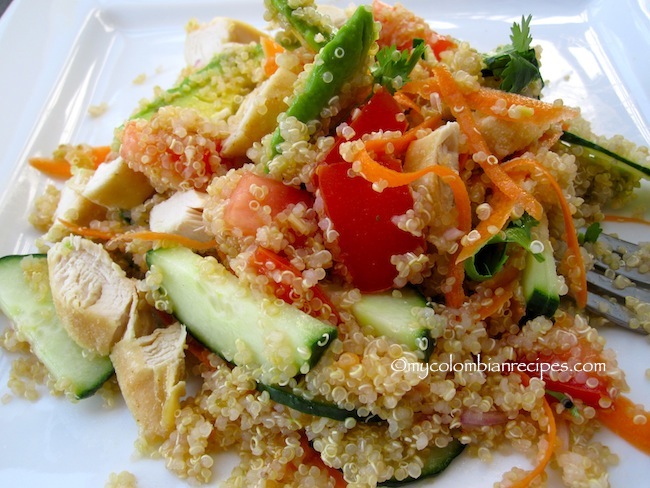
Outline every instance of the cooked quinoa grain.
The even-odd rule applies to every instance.
[[[619,273],[624,267],[650,273],[650,245],[630,254],[598,242],[578,244],[566,233],[605,219],[608,209],[631,201],[640,178],[613,168],[560,138],[565,129],[632,160],[648,165],[649,152],[620,137],[598,137],[575,108],[539,100],[544,83],[536,78],[517,94],[505,94],[483,55],[466,42],[432,32],[424,20],[403,6],[372,3],[373,19],[367,11],[321,9],[311,0],[292,0],[290,23],[270,0],[264,16],[274,30],[262,33],[242,23],[233,23],[220,53],[185,69],[171,90],[156,89],[115,132],[111,149],[98,161],[98,147],[62,143],[52,157],[73,175],[63,183],[46,185],[28,220],[42,233],[37,246],[45,253],[71,234],[95,242],[128,286],[131,306],[109,356],[118,372],[97,389],[107,409],[121,406],[120,394],[139,423],[153,421],[164,433],[155,441],[142,435],[134,442],[140,455],[160,459],[171,473],[192,485],[259,486],[373,488],[384,482],[404,482],[431,475],[430,457],[464,455],[489,464],[496,455],[517,452],[539,468],[536,472],[512,466],[495,487],[545,486],[550,468],[557,471],[565,487],[609,487],[609,468],[620,461],[598,438],[602,410],[612,411],[628,388],[624,374],[599,331],[606,321],[579,309],[586,272],[598,257],[610,267],[607,274],[622,291],[634,285]],[[340,88],[310,121],[299,106],[304,90],[332,83],[336,65],[319,81],[309,76],[326,61],[314,46],[347,31],[347,18],[364,19],[368,34],[378,34]],[[35,402],[44,392],[70,397],[71,384],[56,384],[25,339],[12,328],[3,332],[0,344],[14,359],[3,404],[21,397]],[[559,307],[533,314],[525,276],[550,251],[549,294]],[[401,50],[412,49],[415,36],[428,44],[412,71],[394,76],[377,68],[384,54],[397,62]],[[135,193],[135,179],[151,191],[134,205],[111,205],[85,192],[94,185]],[[20,262],[34,297],[51,295],[47,263],[27,256]],[[156,255],[181,249],[198,262],[190,278],[155,261]],[[329,331],[307,340],[297,333],[298,321],[280,315],[288,304]],[[258,123],[275,129],[251,142],[236,158],[224,151],[227,139],[246,136]],[[629,296],[625,304],[635,315],[630,327],[650,331],[650,304]],[[219,310],[232,309],[236,323],[192,313],[199,297]],[[282,97],[262,91],[278,69],[294,73]],[[126,471],[110,474],[105,487],[136,487],[136,476]],[[624,413],[637,429],[647,429],[650,417],[639,404]],[[251,324],[242,297],[259,296],[260,318]],[[227,474],[215,459],[224,452],[237,452],[239,463]],[[214,289],[233,278],[233,296],[217,298]],[[265,330],[268,317],[282,317],[282,330]],[[368,313],[361,307],[370,296],[385,301]],[[318,33],[296,31],[294,20],[318,27]],[[340,46],[333,55],[340,59],[357,46]],[[341,168],[333,191],[323,183]],[[159,339],[181,330],[179,344]],[[205,27],[192,20],[186,30],[195,34]],[[223,353],[224,336],[234,344],[232,354]],[[81,292],[75,303],[82,309],[90,299]],[[597,363],[601,368],[586,372],[577,366]],[[531,54],[541,61],[541,49],[531,46]],[[107,284],[99,295],[118,293]],[[169,279],[186,280],[175,290]],[[123,162],[121,173],[105,175]]]

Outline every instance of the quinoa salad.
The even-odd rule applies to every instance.
[[[39,233],[30,253],[0,256],[0,308],[7,320],[0,337],[1,353],[13,359],[1,405],[30,400],[25,409],[34,408],[43,394],[62,398],[71,413],[99,397],[106,408],[126,408],[138,434],[132,441],[137,457],[161,464],[180,483],[234,487],[316,487],[435,486],[436,478],[468,459],[488,467],[499,456],[512,460],[489,487],[607,487],[620,458],[604,439],[614,438],[641,453],[646,464],[650,453],[650,412],[636,398],[604,333],[613,325],[587,307],[587,274],[598,259],[608,264],[607,276],[621,289],[634,285],[617,271],[627,268],[647,277],[650,267],[650,244],[624,254],[601,238],[602,226],[615,219],[647,225],[639,214],[613,214],[638,202],[650,175],[650,150],[623,137],[597,134],[578,106],[546,98],[545,55],[535,40],[535,19],[523,11],[499,44],[485,52],[429,24],[416,10],[375,0],[367,4],[320,5],[311,0],[264,0],[263,29],[231,17],[187,21],[179,76],[170,86],[158,87],[127,114],[102,145],[67,140],[47,155],[31,155],[28,164],[47,182],[29,210],[29,224]],[[629,296],[629,341],[649,348],[650,304]],[[107,487],[139,487],[137,474],[118,468],[104,479]],[[90,105],[88,117],[105,118],[111,104]],[[226,473],[218,459],[227,452],[238,459]],[[480,486],[457,470],[454,478],[459,485]],[[132,84],[146,83],[143,73]]]

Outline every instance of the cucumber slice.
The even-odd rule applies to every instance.
[[[407,347],[413,351],[421,353],[421,357],[427,360],[435,344],[435,340],[430,336],[430,330],[418,322],[416,314],[418,308],[423,308],[427,306],[426,299],[416,290],[412,288],[400,289],[398,295],[390,291],[372,294],[362,294],[361,300],[352,305],[352,312],[359,324],[368,328],[373,335],[379,336],[383,335],[394,341]]]
[[[161,287],[165,292],[177,319],[184,324],[194,337],[212,351],[220,355],[226,360],[238,365],[261,369],[259,379],[268,384],[281,383],[300,373],[306,373],[312,365],[316,363],[325,349],[337,335],[337,329],[313,317],[284,302],[277,303],[274,298],[256,294],[213,258],[204,258],[186,248],[177,247],[150,251],[147,255],[147,261],[154,273],[161,275]]]
[[[526,266],[523,272],[522,279],[522,285],[524,296],[526,303],[526,320],[539,316],[552,317],[557,309],[559,305],[560,298],[559,293],[560,286],[552,248],[550,242],[544,242],[544,249],[541,253],[545,260],[540,261],[535,258],[533,254],[528,253],[526,259]]]
[[[348,418],[353,418],[365,422],[380,421],[379,417],[373,415],[366,417],[361,416],[355,411],[348,411],[324,400],[308,399],[292,390],[286,387],[258,383],[257,386],[258,391],[267,391],[271,399],[276,402],[306,414],[333,419],[340,421],[344,421]]]
[[[466,446],[456,439],[453,439],[445,448],[431,447],[427,448],[427,452],[423,455],[424,463],[421,474],[418,478],[407,477],[406,479],[400,480],[393,479],[380,483],[379,486],[395,487],[400,486],[430,477],[436,476],[447,468],[451,463],[464,449]]]
[[[89,397],[113,374],[113,366],[109,358],[95,355],[84,350],[71,339],[57,316],[47,280],[47,260],[45,254],[21,256],[17,255],[6,256],[0,259],[0,309],[12,322],[17,332],[29,342],[32,351],[46,367],[58,386],[78,399]],[[40,286],[30,282],[23,268],[23,259],[35,260],[29,266],[42,266],[43,272],[41,278],[46,282]]]
[[[581,146],[583,149],[582,157],[587,159],[592,162],[596,163],[611,169],[614,168],[629,174],[638,179],[650,179],[650,167],[638,162],[632,161],[601,146],[591,141],[570,132],[564,132],[560,139],[563,144],[569,147],[573,145]]]

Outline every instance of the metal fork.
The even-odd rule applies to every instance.
[[[614,324],[641,334],[650,333],[642,327],[631,327],[630,322],[635,316],[634,312],[624,305],[626,297],[634,297],[643,302],[650,303],[650,273],[641,273],[636,269],[623,266],[614,271],[615,275],[621,275],[630,280],[632,284],[621,289],[620,286],[616,286],[613,279],[604,274],[609,269],[608,265],[597,259],[594,264],[594,268],[587,273],[588,297],[586,308],[596,315],[600,315]],[[615,253],[620,257],[636,252],[640,248],[637,245],[601,232],[598,240],[605,243]]]

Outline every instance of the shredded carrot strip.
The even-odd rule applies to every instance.
[[[72,173],[70,164],[65,158],[33,157],[29,159],[29,164],[36,169],[52,177],[66,179],[71,177]],[[105,161],[111,150],[109,146],[95,146],[91,148],[91,157],[95,168]]]
[[[541,148],[550,149],[559,141],[563,133],[564,132],[558,129],[551,128],[543,134],[537,143],[537,147]]]
[[[456,118],[468,140],[471,153],[483,156],[477,158],[477,162],[492,182],[504,193],[512,199],[522,204],[524,208],[530,215],[539,220],[543,212],[541,204],[529,193],[524,190],[518,185],[504,172],[495,156],[491,152],[486,142],[475,123],[469,104],[454,79],[450,71],[442,64],[437,64],[433,70],[439,85],[441,96]]]
[[[491,279],[484,282],[482,285],[494,292],[490,295],[491,301],[488,305],[480,305],[476,313],[479,314],[481,321],[497,313],[504,305],[513,296],[518,283],[519,270],[513,267],[507,267]],[[499,293],[495,293],[498,289],[502,289]],[[480,299],[483,297],[479,295]]]
[[[614,401],[610,408],[597,410],[597,414],[596,418],[611,431],[632,445],[645,453],[650,455],[650,412],[640,409],[629,399],[623,396],[618,396]],[[639,423],[634,422],[638,416]]]
[[[174,234],[149,231],[137,231],[122,234],[115,236],[115,240],[123,240],[130,241],[138,239],[141,240],[153,241],[162,240],[173,242],[182,246],[198,250],[204,250],[213,249],[216,245],[215,241],[204,242]]]
[[[475,229],[481,237],[475,241],[469,242],[462,249],[458,256],[458,261],[461,262],[472,256],[491,239],[495,234],[490,232],[492,227],[501,230],[509,219],[516,204],[516,202],[501,192],[496,192],[490,200],[490,204],[492,211],[488,219],[480,222]]]
[[[284,48],[279,44],[269,37],[265,36],[262,36],[261,43],[265,58],[264,67],[264,71],[268,78],[277,71],[278,67],[276,60],[276,55],[284,52]]]
[[[460,308],[466,300],[466,295],[463,286],[465,275],[464,265],[457,261],[456,257],[458,253],[457,253],[451,257],[449,265],[449,270],[446,277],[448,279],[453,279],[453,282],[449,291],[445,293],[445,302],[448,307],[455,308]]]
[[[441,116],[434,116],[427,119],[420,124],[404,133],[401,137],[391,138],[372,139],[365,141],[366,150],[375,152],[384,151],[389,143],[393,146],[394,152],[399,153],[405,152],[409,145],[418,138],[418,134],[420,130],[437,128],[442,122]]]
[[[508,173],[512,173],[522,171],[526,171],[534,178],[540,175],[550,184],[555,193],[563,214],[566,241],[569,249],[564,261],[567,263],[569,258],[573,258],[574,262],[570,264],[570,269],[578,269],[579,275],[576,280],[569,280],[578,306],[582,308],[586,305],[587,295],[586,273],[578,239],[573,220],[572,214],[568,204],[560,186],[550,172],[535,160],[521,158],[517,158],[503,164],[503,169]]]
[[[504,120],[523,122],[531,122],[540,125],[546,125],[574,118],[580,113],[575,109],[545,102],[526,96],[486,87],[482,87],[475,91],[464,94],[467,102],[471,108]],[[507,108],[514,107],[530,108],[530,116],[521,116],[521,111],[517,111],[517,118],[512,118]]]
[[[116,233],[109,231],[102,231],[98,229],[94,229],[87,227],[78,226],[75,224],[63,219],[59,218],[58,221],[74,234],[90,238],[95,238],[103,240],[109,240],[115,237]]]
[[[517,481],[508,488],[528,488],[530,484],[535,478],[543,473],[551,458],[555,450],[555,446],[557,438],[557,432],[555,420],[553,412],[546,398],[543,398],[543,405],[545,413],[548,419],[548,433],[547,446],[541,459],[539,460],[537,465],[523,478]]]
[[[73,233],[80,236],[105,240],[120,240],[129,241],[138,240],[154,241],[163,240],[172,242],[192,249],[201,250],[207,250],[215,247],[215,241],[203,242],[194,240],[183,236],[172,234],[149,231],[138,231],[122,233],[107,231],[103,231],[86,227],[78,226],[66,220],[60,219],[58,220]]]
[[[422,113],[421,108],[412,100],[404,93],[399,91],[393,95],[394,99],[398,102],[398,104],[402,106],[412,110],[421,116]]]
[[[438,84],[435,78],[429,78],[424,80],[415,80],[407,82],[400,90],[401,93],[418,95],[424,97],[429,97],[433,93],[439,93],[440,89]]]
[[[30,165],[41,172],[46,174],[49,176],[57,178],[71,178],[71,165],[64,159],[60,159],[40,157],[33,157],[28,160]]]
[[[552,408],[544,396],[543,398],[543,406],[545,414],[548,420],[548,434],[546,450],[536,466],[523,478],[512,484],[509,488],[529,488],[530,483],[538,476],[543,473],[551,458],[556,448],[557,436],[557,428]],[[525,373],[520,372],[522,382],[526,387],[529,383],[530,379]]]
[[[93,146],[91,152],[92,150],[92,155],[94,163],[96,168],[101,164],[106,161],[106,157],[107,158],[111,151],[110,146]]]
[[[361,164],[361,173],[367,180],[373,183],[378,183],[385,181],[388,187],[395,187],[407,185],[427,174],[432,173],[440,177],[442,181],[449,185],[452,191],[458,215],[458,225],[460,230],[467,232],[471,229],[471,209],[469,195],[465,184],[460,176],[454,171],[447,167],[439,165],[432,165],[415,172],[404,173],[389,169],[372,159],[366,150],[362,149],[358,154],[359,160]]]
[[[646,225],[650,225],[650,221],[642,218],[634,217],[621,216],[609,214],[604,215],[604,221],[610,222],[627,223],[636,223]]]

